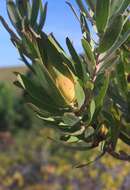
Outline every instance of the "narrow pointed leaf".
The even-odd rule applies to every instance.
[[[125,75],[125,71],[124,66],[123,57],[121,58],[120,59],[116,67],[117,78],[118,86],[121,91],[122,95],[125,97],[127,97],[127,89],[128,91],[127,87],[127,83]]]
[[[84,39],[86,39],[89,43],[90,41],[91,36],[90,38],[90,32],[88,24],[85,17],[83,13],[80,13],[80,20],[81,28]]]
[[[113,54],[116,53],[114,52],[118,50],[117,49],[121,47],[124,42],[125,44],[125,42],[130,36],[130,29],[129,29],[123,34],[124,35],[119,38],[121,39],[118,39],[114,45],[110,48],[106,54],[103,59],[104,60],[109,57]]]
[[[38,58],[38,54],[37,49],[35,42],[33,44],[31,40],[25,37],[23,37],[22,40],[22,42],[24,46],[23,47],[25,46],[25,50],[28,52],[26,53],[30,55],[32,59],[34,59]]]
[[[88,126],[85,131],[85,139],[86,141],[90,139],[94,133],[95,131],[93,127],[92,126]]]
[[[37,114],[43,117],[44,118],[52,117],[52,114],[42,109],[39,109],[40,108],[35,105],[29,102],[29,103],[26,104]],[[39,107],[41,108],[41,106]],[[31,101],[31,98],[30,99]],[[37,101],[36,102],[37,104]]]
[[[110,136],[112,144],[112,148],[115,149],[117,142],[120,132],[120,124],[116,122],[116,121],[112,114],[105,112],[103,112],[103,114],[107,121],[109,125],[111,133],[111,136]]]
[[[31,17],[31,21],[30,19],[31,26],[34,26],[35,25],[37,20],[40,7],[41,0],[33,0],[32,3],[32,8]]]
[[[95,106],[95,102],[92,98],[92,100],[90,104],[90,118],[89,123],[92,121],[94,113],[95,113],[96,105]]]
[[[49,41],[53,44],[59,53],[60,54],[60,58],[68,67],[68,69],[69,67],[71,71],[75,74],[77,74],[75,72],[75,68],[74,63],[70,57],[66,54],[64,50],[59,43],[55,38],[53,34],[52,34],[48,36]]]
[[[128,0],[114,0],[113,2],[112,0],[111,7],[111,14],[118,14],[116,13],[120,14],[123,14],[126,9],[130,4],[130,1]]]
[[[111,15],[114,14],[116,13],[114,12],[118,12],[121,7],[122,4],[124,0],[113,0],[115,1],[111,1],[111,10],[110,8]]]
[[[46,42],[47,54],[48,58],[48,62],[52,64],[51,65],[55,67],[58,71],[62,73],[63,75],[70,74],[68,67],[66,66],[64,62],[60,52],[59,53],[59,49],[53,41],[48,37],[47,41]]]
[[[57,88],[52,78],[47,70],[45,66],[40,63],[39,60],[36,60],[36,64],[34,64],[34,68],[40,83],[45,90],[54,101],[55,103],[56,104],[60,106],[61,106],[61,107],[66,105],[66,103],[60,92]]]
[[[125,132],[121,131],[119,136],[121,140],[125,143],[130,146],[130,136],[128,136]]]
[[[130,4],[130,1],[128,0],[124,0],[121,7],[120,8],[119,13],[122,14],[123,14],[126,9],[127,9]]]
[[[56,139],[48,138],[51,140],[56,143],[61,147],[61,146],[68,149],[76,151],[86,151],[91,149],[94,148],[92,144],[88,143],[89,144],[85,143],[76,143],[76,146],[75,144],[73,145],[69,143],[63,143],[65,142],[54,140]]]
[[[28,19],[28,10],[30,13],[31,8],[29,11],[28,9],[28,5],[30,5],[30,2],[29,1],[17,0],[16,0],[16,4],[18,8],[19,14],[20,12],[21,17],[24,17],[22,18],[27,17]]]
[[[99,49],[98,49],[100,53],[102,53],[106,51],[111,48],[111,46],[117,42],[117,39],[118,41],[122,30],[123,24],[123,19],[121,15],[119,15],[115,17],[112,22],[108,27],[105,32],[103,37],[102,37],[101,41],[99,45]]]
[[[75,68],[77,76],[82,79],[83,77],[82,65],[81,60],[79,56],[73,46],[70,40],[68,39],[70,38],[66,38],[66,42],[70,53],[73,60],[75,64]]]
[[[110,0],[97,0],[96,9],[96,23],[98,30],[98,31],[102,33],[104,30],[107,24],[109,16],[110,2]]]
[[[86,13],[87,11],[86,7],[84,5],[82,0],[76,0],[77,3],[79,7],[82,12]]]
[[[20,30],[21,28],[21,24],[20,15],[19,15],[15,4],[13,0],[7,0],[7,11],[10,19],[12,23],[15,28]]]
[[[79,122],[81,120],[79,118],[72,113],[65,113],[63,117],[64,118],[62,118],[64,123],[69,126],[73,126]]]
[[[103,84],[100,90],[98,95],[95,100],[96,104],[96,109],[99,109],[97,108],[102,107],[104,100],[104,99],[106,95],[109,83],[109,79],[110,79],[109,73],[107,73],[104,79]]]
[[[95,69],[96,63],[94,55],[92,51],[92,49],[90,45],[87,41],[88,40],[82,39],[82,45],[84,49],[85,53],[86,56],[89,61],[90,63],[91,61],[90,66],[90,72],[93,73]]]
[[[76,98],[78,103],[78,108],[80,109],[83,104],[84,104],[85,98],[85,94],[83,89],[79,82],[77,80],[75,87]]]
[[[46,92],[42,87],[38,87],[36,84],[26,77],[27,76],[21,75],[19,73],[18,78],[18,80],[24,88],[29,94],[32,98],[31,98],[33,105],[34,103],[37,107],[41,106],[39,107],[46,110],[48,110],[48,112],[52,113],[56,113],[56,106],[53,101],[54,100],[51,100]],[[51,101],[51,105],[50,103]]]
[[[41,2],[40,11],[40,19],[38,27],[39,30],[43,30],[42,29],[45,23],[47,13],[47,9],[48,3],[46,2],[43,8],[42,4]]]
[[[88,4],[86,5],[90,5],[89,6],[94,13],[96,9],[96,0],[86,0],[84,1]]]

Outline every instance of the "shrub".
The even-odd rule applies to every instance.
[[[13,133],[19,130],[24,129],[28,129],[32,127],[32,119],[33,115],[32,114],[24,104],[22,96],[21,97],[14,94],[14,93],[12,89],[9,85],[10,84],[5,83],[1,83],[0,86],[0,132],[6,132],[8,131]]]
[[[18,73],[17,78],[17,85],[23,89],[27,93],[26,100],[39,118],[44,121],[46,126],[54,128],[60,132],[60,136],[59,145],[63,145],[71,149],[80,150],[89,150],[100,146],[100,154],[96,159],[100,158],[107,152],[118,159],[125,160],[129,160],[130,156],[126,152],[122,151],[116,152],[116,146],[119,138],[125,143],[130,145],[130,135],[129,131],[130,121],[130,102],[129,97],[130,93],[129,84],[129,77],[126,77],[130,61],[129,56],[129,49],[130,31],[129,26],[130,22],[129,17],[129,0],[119,1],[102,0],[86,1],[86,7],[82,0],[75,0],[80,10],[80,16],[78,16],[70,3],[68,4],[80,22],[82,34],[82,38],[81,42],[84,50],[83,56],[78,55],[70,39],[67,36],[66,41],[71,57],[68,56],[52,34],[48,35],[42,30],[45,22],[47,7],[47,2],[43,8],[42,1],[19,1],[7,0],[7,10],[11,21],[17,32],[17,34],[10,29],[2,17],[1,18],[2,23],[10,34],[12,42],[19,51],[21,58],[30,69],[33,75],[32,79]],[[92,27],[98,40],[96,42],[91,33]]]

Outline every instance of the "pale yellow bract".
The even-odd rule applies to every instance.
[[[63,75],[61,75],[57,77],[56,80],[56,85],[58,89],[59,89],[61,93],[64,97],[68,103],[72,103],[75,99],[75,86],[73,81],[69,78]]]

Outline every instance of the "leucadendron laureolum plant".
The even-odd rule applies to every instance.
[[[67,2],[68,8],[71,9],[80,25],[82,34],[81,42],[83,49],[81,56],[77,53],[71,40],[67,36],[66,42],[70,55],[67,54],[56,39],[53,34],[46,34],[44,31],[44,26],[47,10],[47,3],[43,4],[41,0],[6,0],[7,10],[11,22],[14,27],[16,32],[11,29],[2,16],[0,19],[6,30],[9,32],[12,42],[19,52],[21,60],[29,67],[32,77],[30,78],[23,74],[17,73],[17,80],[15,84],[23,89],[26,93],[26,101],[40,119],[44,121],[44,126],[55,129],[60,135],[59,139],[54,140],[59,144],[71,149],[82,151],[87,151],[100,146],[100,153],[97,157],[96,160],[106,153],[110,154],[118,159],[125,160],[130,160],[130,156],[124,151],[117,152],[116,147],[118,139],[129,145],[130,145],[130,66],[130,2],[129,0],[75,0],[79,9],[78,14],[69,0]]]

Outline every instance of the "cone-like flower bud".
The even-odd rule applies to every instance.
[[[54,67],[49,65],[48,69],[51,75],[54,80],[57,87],[61,93],[62,95],[65,99],[68,104],[70,104],[74,102],[75,100],[75,84],[72,76],[71,73],[67,72],[65,75],[60,72]]]
[[[72,103],[75,99],[75,88],[74,83],[70,78],[63,75],[59,75],[61,76],[57,76],[56,81],[56,85],[58,89],[59,89],[61,93],[64,97],[68,103]]]
[[[102,138],[105,138],[106,137],[108,133],[108,128],[104,125],[106,124],[102,124],[99,130],[99,133]]]

